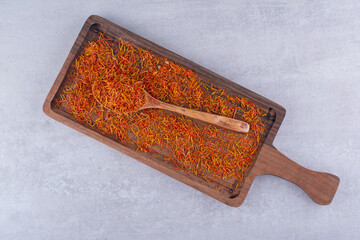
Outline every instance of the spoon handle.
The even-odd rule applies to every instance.
[[[170,104],[160,101],[154,98],[152,98],[149,105],[145,108],[155,108],[167,110],[181,114],[196,119],[212,124],[228,129],[238,132],[247,133],[250,128],[249,124],[243,121],[214,114],[207,113],[199,111],[189,109]]]

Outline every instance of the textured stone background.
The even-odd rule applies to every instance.
[[[40,240],[45,239],[222,239],[293,239],[359,239],[360,205],[359,169],[360,115],[360,1],[178,1],[88,1],[0,1],[0,240],[17,239]],[[229,207],[128,157],[47,117],[42,111],[42,104],[81,28],[87,17],[92,14],[100,15],[244,86],[278,103],[287,109],[287,115],[274,143],[279,150],[305,167],[337,174],[341,179],[340,187],[331,206],[317,206],[295,185],[272,176],[257,177],[244,204],[238,208]]]

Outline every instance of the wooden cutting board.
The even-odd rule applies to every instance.
[[[259,175],[269,174],[277,176],[294,183],[304,190],[316,203],[324,205],[329,204],[332,200],[339,184],[339,178],[331,174],[309,170],[297,164],[279,152],[272,144],[285,115],[285,109],[279,105],[255,93],[172,52],[121,27],[99,16],[90,16],[85,23],[70,52],[44,103],[43,109],[46,114],[54,119],[67,125],[103,143],[128,155],[176,179],[214,198],[231,206],[240,206],[243,202],[255,177]],[[121,38],[137,46],[151,51],[156,55],[165,57],[176,63],[192,70],[204,81],[226,90],[232,94],[247,98],[268,113],[267,117],[265,134],[261,141],[254,160],[246,173],[244,182],[215,179],[209,182],[198,176],[179,170],[165,162],[161,153],[152,155],[137,151],[132,146],[124,145],[112,136],[106,135],[87,125],[79,122],[67,112],[55,106],[55,100],[69,80],[67,75],[71,70],[71,65],[84,48],[88,41],[92,40],[99,32],[103,32],[115,39]]]

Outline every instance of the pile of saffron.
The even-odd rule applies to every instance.
[[[100,33],[97,38],[87,43],[84,49],[74,63],[72,72],[68,75],[70,82],[63,90],[56,105],[73,115],[78,121],[83,122],[105,134],[112,135],[120,142],[148,154],[161,153],[165,162],[178,169],[197,175],[208,181],[214,178],[228,180],[243,180],[245,173],[255,156],[265,129],[265,120],[266,112],[247,99],[233,95],[204,81],[192,70],[175,63],[166,58],[158,56],[147,50],[140,48],[129,42],[119,39],[115,40]],[[142,91],[143,88],[154,97],[162,101],[188,108],[238,119],[250,123],[250,130],[247,134],[234,132],[181,115],[158,109],[147,109],[137,111],[142,102],[132,102],[137,98],[136,93]],[[120,114],[112,110],[120,108],[131,113]],[[136,87],[127,88],[123,84]]]
[[[98,103],[102,105],[107,109],[116,113],[126,113],[138,111],[142,107],[145,101],[144,87],[142,81],[136,81],[126,76],[119,76],[121,77],[111,79],[107,79],[95,80],[92,86],[92,92],[93,96]]]

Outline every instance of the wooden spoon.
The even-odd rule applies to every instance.
[[[139,108],[142,109],[155,108],[162,109],[174,112],[196,119],[212,124],[228,129],[238,132],[246,133],[250,130],[249,124],[243,121],[214,114],[207,113],[199,111],[189,109],[170,104],[166,103],[154,98],[148,93],[144,90],[145,96],[145,103]]]
[[[217,115],[189,109],[170,104],[166,103],[154,98],[147,92],[143,89],[144,95],[144,101],[142,101],[142,105],[137,109],[140,110],[154,108],[166,110],[174,112],[196,119],[212,124],[228,129],[238,132],[244,133],[248,132],[250,128],[249,124],[243,121]],[[110,111],[115,112],[119,114],[123,114],[125,112],[120,112],[113,109],[115,108],[111,108],[102,103],[96,96],[96,94],[93,95],[96,101],[101,105]],[[94,84],[92,88],[94,93]]]

